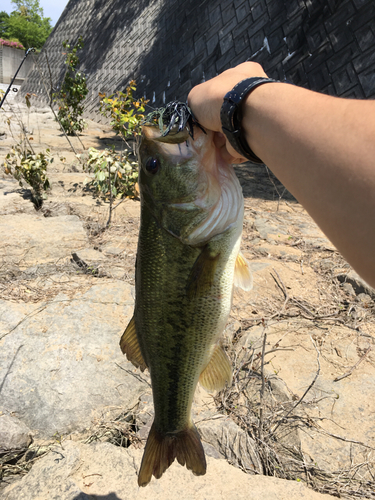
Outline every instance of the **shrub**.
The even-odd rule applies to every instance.
[[[130,137],[139,135],[141,128],[140,124],[144,118],[145,105],[149,102],[145,98],[135,99],[132,92],[136,90],[136,83],[133,79],[126,88],[125,92],[119,91],[107,97],[105,93],[99,93],[100,103],[100,110],[103,115],[112,119],[111,124],[115,132],[125,140]]]
[[[16,48],[17,49],[21,49],[25,50],[25,47],[18,41],[5,40],[0,38],[0,45]]]
[[[121,197],[125,196],[132,197],[136,196],[136,185],[138,178],[138,164],[134,161],[129,161],[129,152],[126,148],[123,153],[116,153],[113,147],[113,150],[106,148],[103,152],[94,148],[90,148],[88,152],[89,157],[84,169],[89,172],[94,174],[94,179],[86,181],[86,185],[93,187],[97,194],[107,197]]]
[[[83,40],[80,36],[77,43],[72,49],[67,40],[63,42],[63,47],[67,50],[65,63],[67,68],[63,82],[59,91],[53,94],[54,101],[58,103],[59,108],[58,113],[58,118],[61,125],[68,135],[74,135],[78,132],[82,132],[85,127],[85,122],[81,117],[84,110],[83,102],[86,97],[88,92],[85,75],[76,69],[79,63],[79,59],[77,55],[77,51],[83,48]]]
[[[44,154],[43,152],[36,154],[32,151],[28,149],[22,149],[18,144],[11,149],[11,152],[6,155],[4,163],[5,171],[6,175],[12,175],[19,183],[22,188],[24,182],[32,187],[33,203],[37,209],[41,207],[44,199],[46,198],[45,192],[50,186],[46,171],[48,163],[53,163],[53,158],[48,148]]]

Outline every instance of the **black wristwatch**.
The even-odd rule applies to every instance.
[[[253,78],[249,78],[241,81],[229,92],[224,97],[224,101],[221,110],[220,116],[223,131],[233,148],[242,156],[248,159],[254,163],[263,164],[264,162],[256,156],[249,146],[241,130],[241,123],[242,119],[241,104],[244,98],[253,90],[260,85],[267,83],[272,83],[278,81],[268,78],[257,77]]]

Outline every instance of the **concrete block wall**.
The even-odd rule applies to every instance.
[[[11,82],[25,55],[25,51],[20,49],[3,45],[0,45],[0,83],[7,84]],[[18,73],[14,85],[21,85],[34,65],[29,55],[23,63]]]
[[[39,58],[41,69],[32,71],[21,89],[21,95],[27,91],[37,94],[39,102],[46,100],[42,79],[48,80],[48,69],[44,60],[47,52],[55,87],[64,75],[62,40],[67,39],[73,42],[82,34],[86,45],[80,55],[81,69],[88,77],[87,83],[90,90],[86,105],[86,116],[96,120],[101,119],[98,109],[98,92],[112,92],[123,89],[130,79],[136,79],[139,95],[145,95],[155,107],[174,99],[184,100],[192,86],[230,67],[247,60],[253,60],[261,63],[270,77],[291,82],[318,91],[339,96],[362,98],[375,98],[375,2],[371,0],[188,0],[182,2],[176,0],[70,0]]]

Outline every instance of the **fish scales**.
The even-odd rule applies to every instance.
[[[212,134],[198,130],[194,141],[183,135],[183,142],[173,139],[174,144],[159,135],[154,127],[144,127],[140,150],[139,182],[141,197],[141,219],[136,262],[136,295],[134,315],[123,335],[120,344],[123,351],[134,365],[150,371],[155,412],[154,420],[146,446],[138,478],[139,485],[146,486],[153,475],[158,479],[175,459],[199,476],[207,471],[203,448],[197,431],[191,419],[191,407],[198,380],[209,390],[221,389],[231,381],[231,365],[219,344],[219,340],[230,312],[234,282],[239,275],[238,283],[245,289],[251,289],[251,275],[245,260],[239,253],[243,216],[243,201],[241,188],[231,166],[224,164],[214,146]]]
[[[150,369],[155,409],[155,422],[162,431],[173,429],[182,429],[190,415],[190,409],[195,387],[208,356],[207,351],[222,331],[230,310],[231,288],[222,268],[230,257],[223,250],[216,271],[217,276],[208,295],[192,297],[187,292],[189,285],[190,273],[201,252],[200,248],[193,248],[183,244],[161,228],[149,214],[142,215],[136,275],[137,289],[135,311],[137,324],[141,332],[149,332],[140,337],[141,350],[147,365]],[[216,297],[227,296],[226,303]]]

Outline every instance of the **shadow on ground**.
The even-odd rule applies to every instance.
[[[265,165],[257,165],[249,163],[233,167],[243,190],[243,194],[245,198],[258,198],[271,201],[282,199],[288,202],[297,203],[297,201],[294,197],[283,185],[271,171]]]
[[[75,496],[73,500],[85,500],[89,499],[96,500],[123,500],[118,497],[115,493],[110,493],[107,495],[90,495],[83,493],[78,494],[80,495]]]

